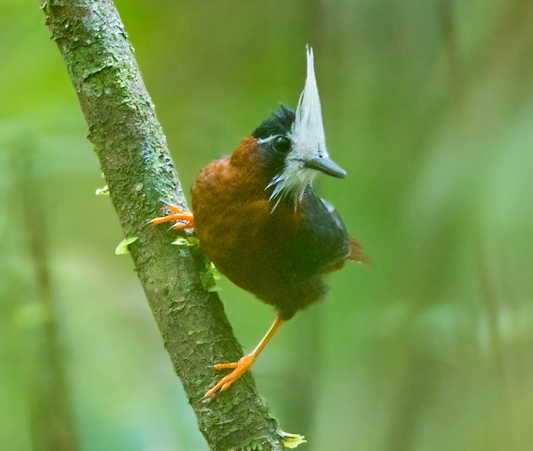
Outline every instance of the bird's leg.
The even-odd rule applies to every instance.
[[[172,204],[166,204],[171,211],[169,215],[163,217],[159,217],[155,218],[150,221],[152,225],[175,221],[180,221],[182,222],[177,222],[170,228],[177,229],[185,229],[194,228],[194,224],[193,213],[187,212]]]
[[[233,369],[233,371],[221,379],[214,387],[207,391],[206,396],[210,398],[214,396],[218,390],[224,391],[228,388],[245,373],[250,370],[259,355],[279,328],[285,321],[278,315],[275,321],[267,333],[253,351],[253,352],[241,358],[238,362],[217,364],[213,367],[217,370],[224,369]]]

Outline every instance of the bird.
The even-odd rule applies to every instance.
[[[167,215],[152,219],[153,225],[174,221],[173,229],[193,229],[204,252],[218,270],[236,285],[273,307],[276,312],[276,319],[256,348],[236,362],[215,364],[214,370],[232,370],[205,393],[208,399],[227,389],[252,367],[257,358],[282,324],[291,319],[295,313],[324,298],[328,288],[324,280],[326,275],[343,267],[347,260],[365,263],[370,262],[358,241],[350,237],[340,216],[332,205],[315,194],[312,184],[319,172],[340,179],[345,178],[347,172],[330,159],[326,146],[320,101],[314,68],[314,56],[312,48],[306,47],[307,77],[295,111],[280,104],[279,111],[274,113],[245,138],[231,155],[211,162],[199,174],[191,189],[192,213],[168,203],[170,211]]]

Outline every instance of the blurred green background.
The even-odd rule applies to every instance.
[[[337,207],[352,235],[360,240],[375,263],[366,266],[350,265],[330,277],[331,289],[326,301],[298,314],[269,345],[253,370],[259,389],[286,431],[304,434],[309,442],[300,449],[382,451],[532,450],[533,433],[533,2],[522,0],[404,0],[272,0],[254,1],[116,0],[149,90],[155,103],[184,186],[189,188],[201,167],[231,150],[279,105],[295,106],[305,80],[305,44],[312,44],[330,154],[350,175],[343,181],[320,177],[316,190]],[[114,248],[123,238],[109,198],[94,195],[104,184],[77,100],[37,0],[0,0],[0,447],[7,450],[56,449],[47,438],[56,427],[74,450],[203,450],[207,448],[170,363],[128,256],[114,256]],[[221,295],[236,334],[247,351],[252,349],[274,319],[272,310],[223,279]]]

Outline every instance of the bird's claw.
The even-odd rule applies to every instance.
[[[171,213],[166,216],[153,218],[150,222],[153,225],[155,225],[167,222],[179,221],[181,222],[177,222],[170,227],[173,229],[190,229],[194,228],[194,221],[193,214],[189,212],[183,210],[177,206],[166,202],[164,202],[167,207],[171,210]]]
[[[230,363],[216,364],[213,366],[215,370],[228,369],[235,369],[240,364],[237,362],[234,362]]]
[[[227,389],[245,373],[251,369],[256,358],[255,354],[250,354],[243,357],[237,362],[218,364],[214,365],[215,370],[228,369],[232,369],[234,370],[225,376],[212,388],[208,390],[205,396],[208,398],[212,398],[219,390],[224,391]]]

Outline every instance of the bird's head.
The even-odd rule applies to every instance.
[[[272,188],[271,200],[275,202],[274,209],[283,198],[294,198],[295,206],[301,200],[306,187],[310,185],[319,171],[334,177],[341,178],[346,177],[346,172],[330,159],[327,151],[319,97],[314,69],[313,50],[307,47],[307,76],[304,89],[301,95],[295,112],[281,105],[280,110],[265,121],[252,133],[257,140],[259,149],[265,158],[273,176],[267,188]]]

